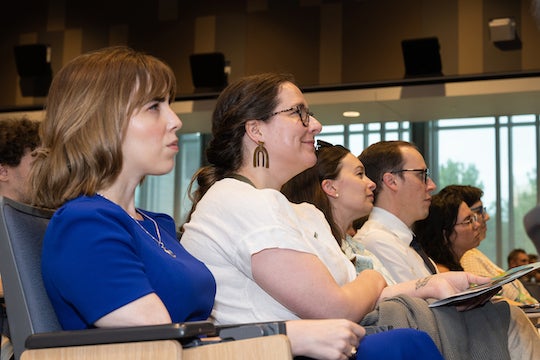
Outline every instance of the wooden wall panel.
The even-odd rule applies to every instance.
[[[416,38],[425,36],[422,30],[422,0],[414,0],[403,2],[391,0],[383,0],[375,2],[346,3],[344,7],[343,30],[343,82],[358,82],[397,79],[401,79],[404,75],[404,67],[401,49],[401,41],[405,39]]]
[[[266,12],[249,13],[247,24],[246,57],[246,74],[252,74],[267,71],[288,72],[293,74],[300,85],[304,86],[318,84],[319,64],[319,32],[320,26],[319,11],[318,7],[305,7],[303,8],[291,8],[284,11],[279,9]]]
[[[0,92],[0,109],[25,104],[41,104],[44,99],[29,99],[20,97],[12,47],[27,41],[46,42],[52,46],[53,72],[79,53],[105,46],[125,44],[155,55],[170,64],[178,78],[178,94],[192,94],[193,90],[188,55],[199,50],[222,51],[231,64],[230,81],[245,75],[266,71],[284,71],[293,73],[302,86],[402,79],[405,73],[400,43],[404,39],[437,36],[440,43],[443,72],[446,76],[540,69],[540,29],[530,13],[530,0],[354,0],[232,0],[228,1],[210,0],[148,0],[145,6],[135,6],[131,0],[66,1],[62,0],[26,0],[6,3],[0,16],[0,50],[9,57],[0,63],[0,77],[4,80]],[[488,19],[501,16],[517,18],[523,49],[512,51],[499,50],[489,39]]]

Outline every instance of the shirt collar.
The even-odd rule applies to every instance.
[[[382,208],[374,206],[370,214],[369,220],[373,220],[378,222],[384,225],[389,231],[393,233],[408,247],[413,237],[413,231],[401,220],[396,216],[390,212]]]

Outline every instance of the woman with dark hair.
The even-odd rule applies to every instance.
[[[418,240],[429,257],[435,261],[439,272],[454,271],[463,271],[460,261],[461,257],[469,250],[478,246],[480,241],[480,224],[477,216],[469,207],[465,202],[461,193],[451,188],[445,188],[432,197],[428,218],[416,222],[414,226],[414,231]]]
[[[487,231],[487,223],[491,218],[482,201],[483,192],[480,188],[469,185],[448,185],[446,189],[460,192],[465,202],[477,216],[480,224],[479,230],[481,243],[486,237]],[[464,270],[471,273],[482,276],[491,277],[501,276],[505,271],[494,263],[477,247],[466,252],[461,258],[460,263]],[[507,284],[503,285],[501,291],[493,300],[504,300],[516,305],[538,303],[538,300],[534,298],[520,280],[518,279]]]
[[[374,269],[383,275],[388,285],[396,284],[395,280],[390,275],[379,260],[359,243],[354,241],[347,232],[353,222],[360,217],[368,215],[373,207],[373,193],[376,185],[365,175],[362,163],[351,154],[349,150],[340,145],[333,145],[321,140],[317,140],[317,161],[316,165],[295,176],[282,186],[281,192],[293,203],[307,202],[312,204],[324,214],[334,237],[345,254],[355,266],[357,273],[367,269]]]

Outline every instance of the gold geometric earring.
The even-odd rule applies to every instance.
[[[264,148],[264,143],[263,141],[259,141],[253,155],[253,166],[256,167],[262,166],[263,167],[269,168],[269,155],[265,147]]]

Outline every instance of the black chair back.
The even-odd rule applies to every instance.
[[[55,211],[35,207],[20,203],[5,197],[0,197],[0,271],[4,288],[4,293],[11,339],[14,347],[15,358],[18,359],[25,348],[25,342],[29,335],[45,332],[58,331],[62,329],[47,295],[41,276],[41,260],[42,240],[49,221]]]

